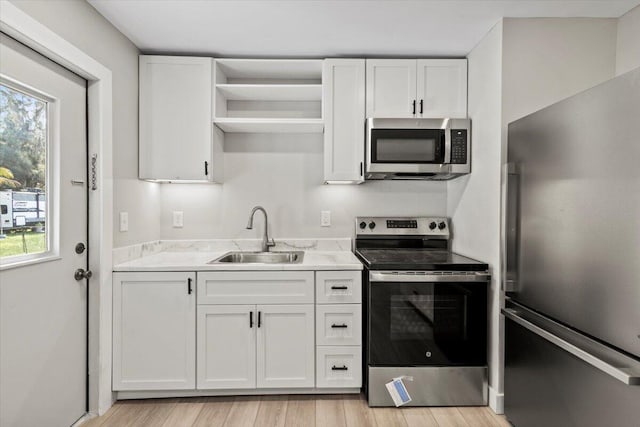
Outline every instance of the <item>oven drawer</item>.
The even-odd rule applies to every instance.
[[[318,304],[349,303],[361,303],[362,271],[318,271],[316,274],[316,301]]]
[[[316,341],[317,345],[361,345],[361,331],[362,317],[360,304],[340,304],[336,305],[316,305]]]
[[[350,387],[359,388],[362,384],[362,369],[361,356],[362,350],[360,346],[317,346],[316,363],[316,388],[345,388]]]

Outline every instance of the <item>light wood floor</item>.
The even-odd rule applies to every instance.
[[[90,420],[82,426],[91,427],[109,427],[140,426],[178,427],[205,426],[209,427],[228,426],[248,427],[252,426],[277,427],[287,426],[348,427],[355,426],[396,427],[510,427],[504,416],[495,415],[488,407],[408,408],[369,408],[363,395],[342,395],[308,396],[293,395],[291,396],[252,396],[142,400],[117,402],[104,416]]]

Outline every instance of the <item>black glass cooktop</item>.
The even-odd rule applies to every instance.
[[[447,250],[429,249],[357,249],[356,254],[364,263],[367,268],[371,270],[383,270],[432,271],[484,271],[488,269],[488,265],[479,261],[456,254]]]

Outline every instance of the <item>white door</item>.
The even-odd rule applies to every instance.
[[[87,244],[87,194],[86,81],[6,36],[0,33],[0,183],[4,192],[10,195],[13,211],[8,228],[3,220],[0,243],[0,426],[69,426],[86,413],[87,361],[87,279],[74,280],[74,270],[87,267],[87,250],[76,252],[76,243]]]
[[[258,305],[257,354],[257,388],[315,387],[315,371],[314,305]]]
[[[174,390],[195,388],[195,330],[196,326],[195,311],[195,273],[171,272],[123,272],[113,274],[113,390]]]
[[[467,59],[430,59],[430,60],[417,60],[417,84],[418,112],[421,117],[441,118],[445,117],[454,118],[467,118]]]
[[[415,117],[417,112],[416,87],[416,60],[400,59],[368,59],[366,67],[366,117],[410,118]]]
[[[197,389],[240,389],[256,387],[256,341],[257,319],[255,305],[199,305],[197,311]]]

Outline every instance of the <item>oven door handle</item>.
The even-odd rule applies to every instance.
[[[489,281],[491,277],[489,273],[485,272],[473,272],[469,273],[455,272],[444,274],[435,274],[428,272],[408,272],[386,271],[370,271],[369,276],[370,282],[485,282]]]

